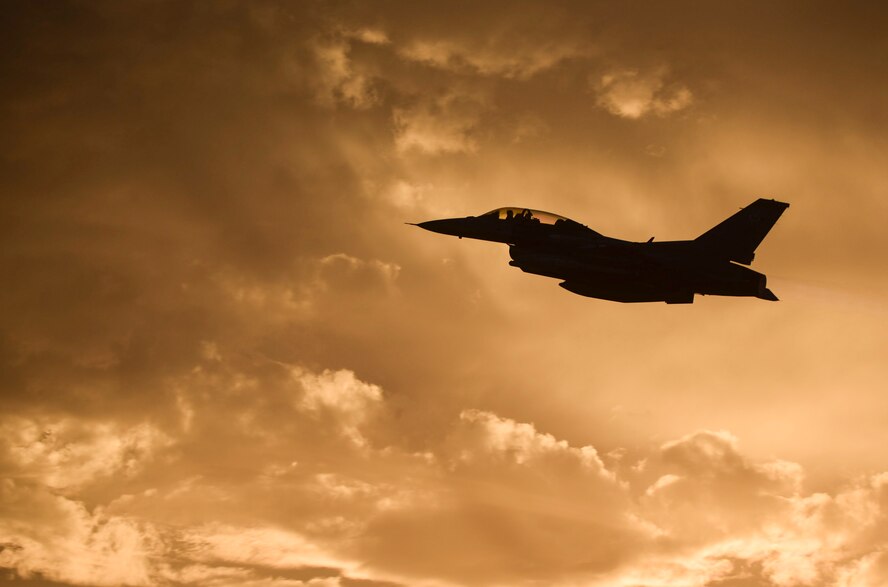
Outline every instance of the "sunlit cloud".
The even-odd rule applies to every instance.
[[[469,153],[476,152],[479,146],[474,131],[485,108],[483,101],[477,97],[455,93],[449,93],[431,100],[423,100],[411,106],[395,108],[392,113],[395,129],[395,149],[403,155],[415,152],[428,154]]]
[[[106,479],[113,476],[131,477],[144,469],[158,451],[170,445],[173,439],[149,424],[143,423],[128,428],[115,423],[101,422],[86,422],[71,418],[34,420],[7,417],[0,422],[5,454],[17,474],[30,481],[36,481],[48,487],[62,491],[73,491],[98,480]]]
[[[91,513],[81,502],[50,494],[44,487],[29,484],[21,485],[7,479],[0,490],[4,503],[0,528],[3,544],[0,554],[0,568],[11,569],[22,578],[44,578],[56,581],[81,585],[153,585],[153,563],[160,547],[159,537],[150,524],[141,523],[131,518],[105,515],[100,508]]]
[[[694,97],[691,91],[684,85],[666,82],[666,69],[659,69],[645,73],[630,69],[612,71],[601,76],[592,84],[597,96],[597,103],[611,113],[622,118],[638,119],[651,114],[663,116],[685,109],[692,105]]]
[[[319,71],[316,93],[317,99],[321,104],[332,107],[339,104],[358,109],[370,108],[380,101],[373,77],[361,71],[349,58],[350,44],[347,38],[332,38],[313,42],[312,49]],[[368,42],[381,42],[380,32],[364,31],[357,38],[374,40]]]
[[[364,559],[380,545],[402,550],[406,541],[418,541],[423,525],[437,522],[444,537],[478,547],[468,512],[551,528],[524,540],[545,540],[550,529],[578,541],[575,548],[555,552],[545,546],[526,561],[556,584],[584,548],[601,548],[604,536],[621,536],[619,547],[608,547],[608,559],[596,564],[600,576],[576,574],[591,584],[680,586],[754,576],[777,587],[836,581],[878,581],[883,575],[881,552],[888,534],[887,475],[864,478],[833,495],[799,493],[800,466],[777,460],[753,460],[740,452],[738,439],[727,432],[700,431],[666,443],[642,457],[645,467],[610,471],[592,446],[575,447],[529,424],[476,409],[461,413],[435,457],[418,459],[390,447],[375,453],[376,465],[399,471],[401,482],[369,482],[357,462],[351,476],[346,471],[310,473],[302,495],[348,514],[318,519],[300,528],[258,519],[246,526],[221,522],[188,525],[171,533],[123,512],[145,512],[139,503],[178,503],[184,500],[231,499],[232,493],[258,496],[283,483],[290,485],[304,476],[296,462],[226,488],[198,478],[164,495],[153,490],[115,501],[115,514],[89,513],[80,502],[44,493],[49,481],[26,474],[43,466],[35,459],[19,462],[29,489],[7,480],[3,499],[18,511],[4,527],[6,540],[0,561],[23,577],[35,575],[81,584],[154,584],[160,582],[225,584],[268,580],[275,572],[330,568],[335,576],[410,577],[417,572],[462,584],[469,572],[491,584],[509,580],[510,573],[497,570],[503,561],[529,556],[520,548],[477,560],[468,567],[445,570],[431,553],[416,545],[411,565],[402,568],[395,559]],[[298,367],[291,372],[301,387],[295,418],[325,415],[351,443],[376,451],[362,434],[376,413],[386,409],[382,390],[347,371],[312,372]],[[53,511],[39,525],[19,523],[38,510]],[[163,552],[174,553],[176,565],[161,564]],[[89,556],[75,557],[73,551],[88,550]],[[339,540],[350,535],[351,547]],[[440,527],[442,516],[452,521]]]
[[[269,527],[239,527],[217,524],[211,524],[190,529],[179,534],[176,539],[182,542],[181,549],[192,561],[206,563],[210,562],[247,565],[258,565],[275,568],[322,567],[342,568],[345,564],[309,540],[295,532]]]
[[[390,43],[390,40],[385,31],[377,28],[365,27],[356,29],[343,31],[342,35],[347,38],[354,39],[361,42],[376,45],[385,45]]]
[[[468,441],[469,448],[460,453],[460,460],[470,461],[481,456],[506,459],[520,465],[528,464],[549,459],[573,461],[581,468],[611,478],[594,448],[590,446],[576,448],[570,447],[566,441],[557,439],[550,434],[538,432],[532,424],[517,422],[511,419],[498,417],[496,414],[474,410],[465,410],[460,415],[460,420],[463,425],[461,432],[465,435],[462,441]]]
[[[343,253],[335,253],[319,259],[319,280],[318,285],[324,289],[331,288],[353,291],[375,286],[390,287],[394,285],[402,268],[396,264],[382,261],[377,259],[365,260]]]
[[[522,79],[526,79],[540,72],[553,67],[563,60],[584,54],[583,49],[567,41],[563,43],[550,43],[541,46],[525,45],[513,45],[506,39],[499,43],[495,40],[484,45],[470,44],[457,40],[439,39],[431,40],[422,39],[411,41],[399,49],[400,55],[407,59],[445,70],[474,72],[480,75]]]
[[[422,206],[425,202],[427,193],[432,189],[432,185],[421,185],[413,184],[403,180],[397,180],[385,193],[386,199],[392,203],[396,207],[408,210],[414,210]]]
[[[328,370],[318,374],[310,373],[296,367],[292,376],[298,380],[303,389],[303,394],[300,400],[300,408],[310,413],[321,415],[328,414],[332,416],[335,425],[339,426],[343,434],[359,446],[365,445],[366,441],[360,430],[362,424],[372,417],[382,400],[382,390],[378,386],[359,381],[352,372],[347,370],[332,372]]]

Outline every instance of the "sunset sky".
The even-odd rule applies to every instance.
[[[888,584],[888,17],[876,2],[194,2],[9,1],[3,5],[0,78],[0,580],[22,585],[344,587],[883,587]],[[693,238],[760,196],[792,204],[758,250],[754,265],[781,301],[698,296],[693,305],[621,304],[572,295],[549,279],[511,268],[506,246],[435,234],[404,224],[519,205],[564,214],[606,235],[638,241]]]

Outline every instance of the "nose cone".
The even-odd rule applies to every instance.
[[[456,236],[465,236],[467,227],[467,219],[461,218],[455,218],[451,219],[445,219],[428,221],[416,224],[422,228],[433,232]]]
[[[416,225],[426,230],[447,235],[497,242],[510,243],[514,240],[511,227],[494,219],[470,216],[463,218],[452,218],[422,222]]]

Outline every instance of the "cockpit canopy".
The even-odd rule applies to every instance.
[[[517,207],[504,207],[493,210],[482,215],[481,218],[492,218],[502,220],[506,220],[527,221],[541,224],[552,225],[560,227],[581,228],[589,229],[573,220],[556,214],[544,211]]]
[[[528,220],[538,220],[540,223],[553,225],[560,220],[568,221],[568,218],[552,213],[538,210],[516,207],[503,207],[491,211],[482,215],[485,217],[495,217],[501,220],[516,218],[520,218]]]

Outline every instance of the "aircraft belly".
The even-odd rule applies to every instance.
[[[542,250],[513,246],[509,249],[513,260],[509,263],[525,272],[562,280],[561,287],[579,295],[623,302],[665,301],[669,303],[691,303],[694,294],[738,296],[753,296],[772,300],[777,298],[767,289],[765,276],[748,268],[732,263],[701,263],[698,258],[685,258],[661,255],[655,257],[635,255],[632,250],[606,246],[600,250],[587,250],[580,254],[565,254],[559,251]]]
[[[634,267],[619,266],[613,263],[600,262],[596,263],[584,262],[552,256],[536,254],[530,256],[520,255],[521,261],[514,260],[509,263],[525,272],[563,280],[560,286],[569,291],[583,296],[623,302],[640,302],[663,301],[670,303],[691,303],[693,299],[693,291],[685,284],[675,283],[671,277],[661,272],[643,272]]]
[[[523,249],[518,247],[510,247],[510,254],[512,258],[510,265],[520,268],[523,272],[568,280],[587,280],[610,279],[615,277],[636,278],[641,275],[640,266],[618,258],[602,256],[586,256],[566,255],[557,253]]]

